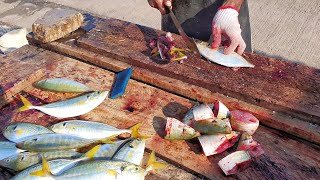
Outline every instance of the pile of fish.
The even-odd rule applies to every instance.
[[[155,152],[151,153],[146,169],[140,167],[145,148],[145,136],[140,135],[138,131],[141,123],[134,126],[130,129],[120,129],[101,123],[82,120],[70,120],[60,122],[49,127],[28,123],[14,123],[7,126],[3,131],[3,136],[9,141],[0,141],[0,166],[18,173],[11,179],[97,179],[101,178],[108,179],[126,179],[130,178],[139,179],[143,179],[151,171],[157,169],[166,167],[167,165],[155,162]],[[20,97],[24,105],[17,111],[25,111],[31,109],[37,109],[49,115],[60,118],[65,118],[78,116],[87,113],[102,103],[104,99],[108,96],[108,91],[94,91],[80,83],[69,79],[59,78],[40,80],[33,85],[40,89],[59,92],[88,93],[83,95],[66,100],[60,101],[39,106],[32,105],[25,97],[21,96]]]
[[[165,132],[165,139],[176,140],[186,140],[196,138],[198,139],[205,155],[209,156],[221,153],[232,146],[240,139],[236,152],[232,153],[220,160],[218,164],[226,175],[235,174],[243,170],[249,166],[253,159],[258,157],[264,153],[259,143],[253,139],[252,135],[255,133],[259,125],[259,120],[251,114],[247,112],[236,110],[230,111],[224,104],[217,100],[214,104],[196,104],[189,110],[183,119],[182,122],[174,118],[168,117]]]
[[[3,132],[8,141],[0,141],[0,166],[15,172],[19,172],[11,179],[96,179],[100,178],[113,179],[124,179],[129,178],[140,179],[144,179],[148,172],[155,169],[167,167],[165,165],[155,161],[154,151],[151,155],[148,163],[146,169],[141,168],[141,164],[145,148],[145,137],[139,134],[138,129],[141,125],[140,123],[134,126],[130,129],[119,129],[102,123],[79,120],[69,120],[60,122],[49,127],[39,126],[41,125],[26,123],[16,123],[8,125]],[[131,137],[124,139],[119,139],[117,136],[125,133],[130,133]]]

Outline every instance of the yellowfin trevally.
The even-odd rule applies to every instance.
[[[94,140],[86,139],[76,136],[72,135],[60,134],[39,134],[41,135],[37,135],[31,136],[27,139],[21,142],[17,143],[18,148],[30,151],[38,152],[42,152],[58,150],[71,149],[75,149],[83,147],[89,145],[93,143],[114,143],[111,141],[115,138],[114,137],[110,137],[99,140]]]
[[[47,79],[41,80],[33,84],[36,88],[46,90],[60,92],[75,92],[73,93],[82,92],[87,92],[92,91],[90,88],[83,84],[70,79],[62,78],[50,78],[52,79]]]
[[[55,124],[48,128],[50,129],[56,133],[65,134],[75,135],[83,138],[90,139],[100,139],[108,137],[115,135],[118,135],[124,133],[131,133],[131,129],[119,129],[109,125],[97,122],[78,120],[68,120],[70,121],[65,121]]]
[[[43,166],[42,170],[30,172],[31,176],[48,178],[61,179],[74,179],[79,180],[86,179],[84,180],[109,179],[121,179],[140,180],[144,180],[145,176],[147,175],[149,171],[153,170],[167,167],[166,164],[159,163],[155,161],[155,154],[156,153],[152,152],[149,159],[148,164],[146,170],[137,165],[128,162],[120,161],[101,160],[93,161],[89,161],[75,166],[67,170],[59,176],[53,176],[50,172],[50,167],[46,161],[43,161]]]
[[[64,118],[73,117],[88,113],[88,112],[92,110],[102,103],[104,99],[108,96],[109,91],[98,91],[90,93],[81,96],[70,99],[39,106],[35,106],[30,103],[26,98],[20,95],[20,97],[24,105],[24,106],[18,109],[18,111],[23,111],[31,109],[36,109],[42,111],[42,112],[55,117],[60,118]]]
[[[128,142],[122,147],[117,151],[113,157],[114,160],[120,160],[132,163],[138,165],[140,165],[143,158],[146,143],[145,139],[141,138],[136,138],[138,139],[134,139]]]
[[[210,47],[208,47],[208,43],[204,42],[200,42],[200,43],[197,42],[196,44],[200,54],[210,61],[227,67],[249,67],[253,68],[255,66],[254,65],[248,62],[248,61],[238,54],[234,52],[228,55],[225,55],[223,52],[223,48],[219,48],[218,50],[213,49]]]
[[[35,124],[30,123],[26,123],[18,122],[20,123],[15,123],[11,124],[4,128],[3,133],[4,137],[5,137],[9,140],[16,143],[22,141],[28,137],[34,135],[40,134],[55,133],[45,127]]]
[[[29,151],[19,153],[0,160],[0,166],[8,168],[15,171],[20,171],[25,169],[33,165],[37,164],[41,162],[41,157],[43,157],[47,159],[47,160],[60,159],[60,158],[69,159],[79,158],[82,154],[83,153],[79,153],[74,150],[64,150],[60,151],[55,151],[36,153],[38,152],[27,152]]]
[[[0,160],[4,159],[13,155],[15,155],[19,153],[23,152],[26,150],[18,149],[16,146],[16,144],[8,141],[0,141]]]

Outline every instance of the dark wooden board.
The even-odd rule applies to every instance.
[[[114,19],[100,19],[96,18],[95,27],[77,40],[77,44],[81,47],[105,56],[109,56],[135,66],[145,68],[157,73],[177,79],[229,96],[236,98],[243,101],[273,110],[286,113],[303,118],[307,121],[320,124],[320,70],[294,63],[274,59],[250,53],[245,54],[247,59],[257,66],[254,68],[243,68],[237,71],[208,62],[202,59],[201,60],[191,56],[181,64],[174,62],[167,64],[160,64],[149,58],[151,50],[148,45],[150,39],[164,33],[160,31],[131,23]],[[177,47],[184,47],[184,43],[180,36],[174,36]]]
[[[221,179],[225,177],[217,165],[217,161],[235,150],[233,148],[221,154],[207,158],[201,153],[201,149],[197,142],[175,141],[163,140],[163,135],[166,116],[175,117],[181,119],[193,103],[188,99],[178,96],[162,90],[131,79],[128,84],[125,96],[115,100],[107,99],[99,106],[91,112],[76,118],[102,122],[121,128],[127,128],[138,122],[142,122],[141,132],[146,135],[152,136],[147,141],[147,147],[148,151],[155,150],[159,157],[177,166],[196,174],[200,174],[211,179]],[[237,175],[229,176],[229,178],[244,179],[316,179],[320,171],[319,146],[297,138],[282,132],[262,126],[260,126],[254,137],[260,142],[265,151],[265,155],[258,159],[246,170]],[[64,77],[76,80],[85,84],[95,89],[102,89],[107,90],[111,88],[114,78],[114,73],[79,61],[46,51],[39,54],[46,54],[45,59],[59,59],[49,68],[45,68],[45,77]],[[14,122],[30,122],[45,125],[50,125],[57,122],[62,121],[62,119],[53,118],[38,111],[33,110],[17,113],[14,111],[21,106],[20,100],[16,99],[0,110],[0,130],[9,123]],[[75,94],[67,93],[57,93],[42,91],[29,86],[23,90],[23,94],[35,104],[40,104],[59,100],[75,96]],[[37,49],[32,47],[28,47],[30,51],[37,51]],[[164,169],[161,173],[167,173]],[[166,179],[171,177],[165,176]]]

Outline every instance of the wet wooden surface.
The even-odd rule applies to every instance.
[[[284,112],[271,110],[266,108],[245,102],[245,101],[233,98],[224,94],[224,91],[220,93],[181,80],[156,73],[158,71],[151,71],[143,67],[132,66],[134,69],[132,78],[152,85],[162,89],[202,102],[211,103],[219,99],[231,109],[240,109],[251,113],[258,117],[261,123],[270,127],[281,130],[315,143],[320,144],[320,125],[311,122],[317,121],[309,117],[306,122],[305,116],[299,117]],[[30,34],[28,37],[29,41],[44,48],[77,58],[82,61],[88,62],[100,67],[113,71],[118,72],[131,66],[132,61],[126,61],[126,62],[116,59],[109,57],[110,53],[101,54],[90,50],[90,48],[82,48],[77,45],[78,44],[76,40],[84,36],[85,31],[81,29],[65,38],[52,43],[42,44],[38,43]],[[118,39],[122,46],[127,46],[126,44],[129,39],[123,38],[123,34],[120,34]],[[130,51],[130,46],[127,49],[120,52]],[[149,59],[150,64],[154,63]],[[162,65],[159,68],[168,66]],[[120,26],[123,24],[120,20]],[[131,26],[133,24],[126,23]],[[130,36],[130,38],[136,38],[134,37]]]
[[[216,156],[206,157],[202,154],[201,149],[197,141],[174,141],[164,140],[163,137],[165,122],[165,117],[169,116],[181,119],[187,111],[194,104],[190,100],[131,79],[128,84],[125,96],[115,100],[107,99],[95,109],[88,113],[76,118],[102,122],[120,128],[127,128],[139,122],[144,123],[140,130],[143,134],[151,136],[147,141],[147,151],[155,150],[159,157],[174,165],[168,171],[162,170],[156,175],[146,178],[155,179],[192,179],[204,176],[211,179],[220,179],[225,178],[217,163],[221,158],[234,151],[234,148]],[[254,137],[262,146],[265,151],[265,155],[258,159],[246,170],[237,175],[229,176],[229,178],[244,179],[316,179],[320,172],[320,168],[319,146],[294,137],[283,132],[268,128],[264,126],[260,126]],[[76,80],[98,90],[110,90],[114,79],[115,73],[60,55],[51,52],[40,50],[34,47],[28,46],[23,48],[24,50],[40,52],[37,56],[42,56],[44,59],[56,61],[48,66],[44,66],[44,78],[55,77],[63,77]],[[0,131],[6,125],[12,122],[31,122],[47,126],[63,120],[52,117],[35,110],[31,110],[19,113],[14,111],[22,105],[19,99],[16,99],[1,109],[0,114]],[[56,93],[43,91],[36,89],[31,86],[28,86],[20,92],[35,104],[41,104],[60,100],[78,95],[71,93]],[[185,175],[174,177],[174,174],[185,173]],[[29,67],[29,73],[34,74],[33,70]],[[184,170],[185,170],[193,174],[188,174]],[[20,57],[24,57],[23,53]],[[16,76],[13,72],[12,76]]]
[[[94,21],[95,27],[77,40],[77,45],[84,48],[125,62],[135,66],[145,68],[157,73],[177,79],[229,96],[236,98],[243,101],[273,110],[290,114],[290,115],[302,117],[307,121],[320,124],[320,70],[305,66],[248,53],[246,59],[257,66],[254,68],[243,68],[237,71],[198,59],[191,56],[182,64],[175,62],[167,64],[160,64],[149,58],[152,50],[148,47],[149,40],[156,37],[164,32],[141,26],[131,23],[113,19],[97,19]],[[175,40],[175,44],[179,47],[185,47],[184,43],[180,36],[174,36]]]

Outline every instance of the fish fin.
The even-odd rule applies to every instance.
[[[93,148],[83,155],[83,157],[86,157],[90,160],[92,160],[98,151],[100,149],[101,145],[98,145],[94,147]]]
[[[16,111],[20,112],[30,109],[33,105],[24,97],[20,95],[19,95],[22,102],[23,102],[24,106],[21,107]]]
[[[137,138],[141,138],[146,139],[151,137],[149,136],[144,136],[139,133],[139,129],[142,124],[143,123],[139,123],[130,128],[131,131],[132,129],[131,135],[132,137]]]
[[[117,138],[118,135],[114,135],[100,140],[98,140],[99,143],[108,144],[114,144],[114,142]]]
[[[117,171],[116,171],[112,169],[108,169],[106,172],[106,173],[115,177],[117,177],[118,174]]]
[[[43,176],[52,175],[49,165],[46,159],[42,156],[42,169],[35,171],[30,173],[30,175],[34,176],[38,176],[43,177]]]
[[[152,151],[150,155],[149,159],[147,163],[147,167],[146,171],[151,171],[153,170],[166,168],[168,165],[169,164],[160,163],[156,161],[155,155],[155,151]]]

